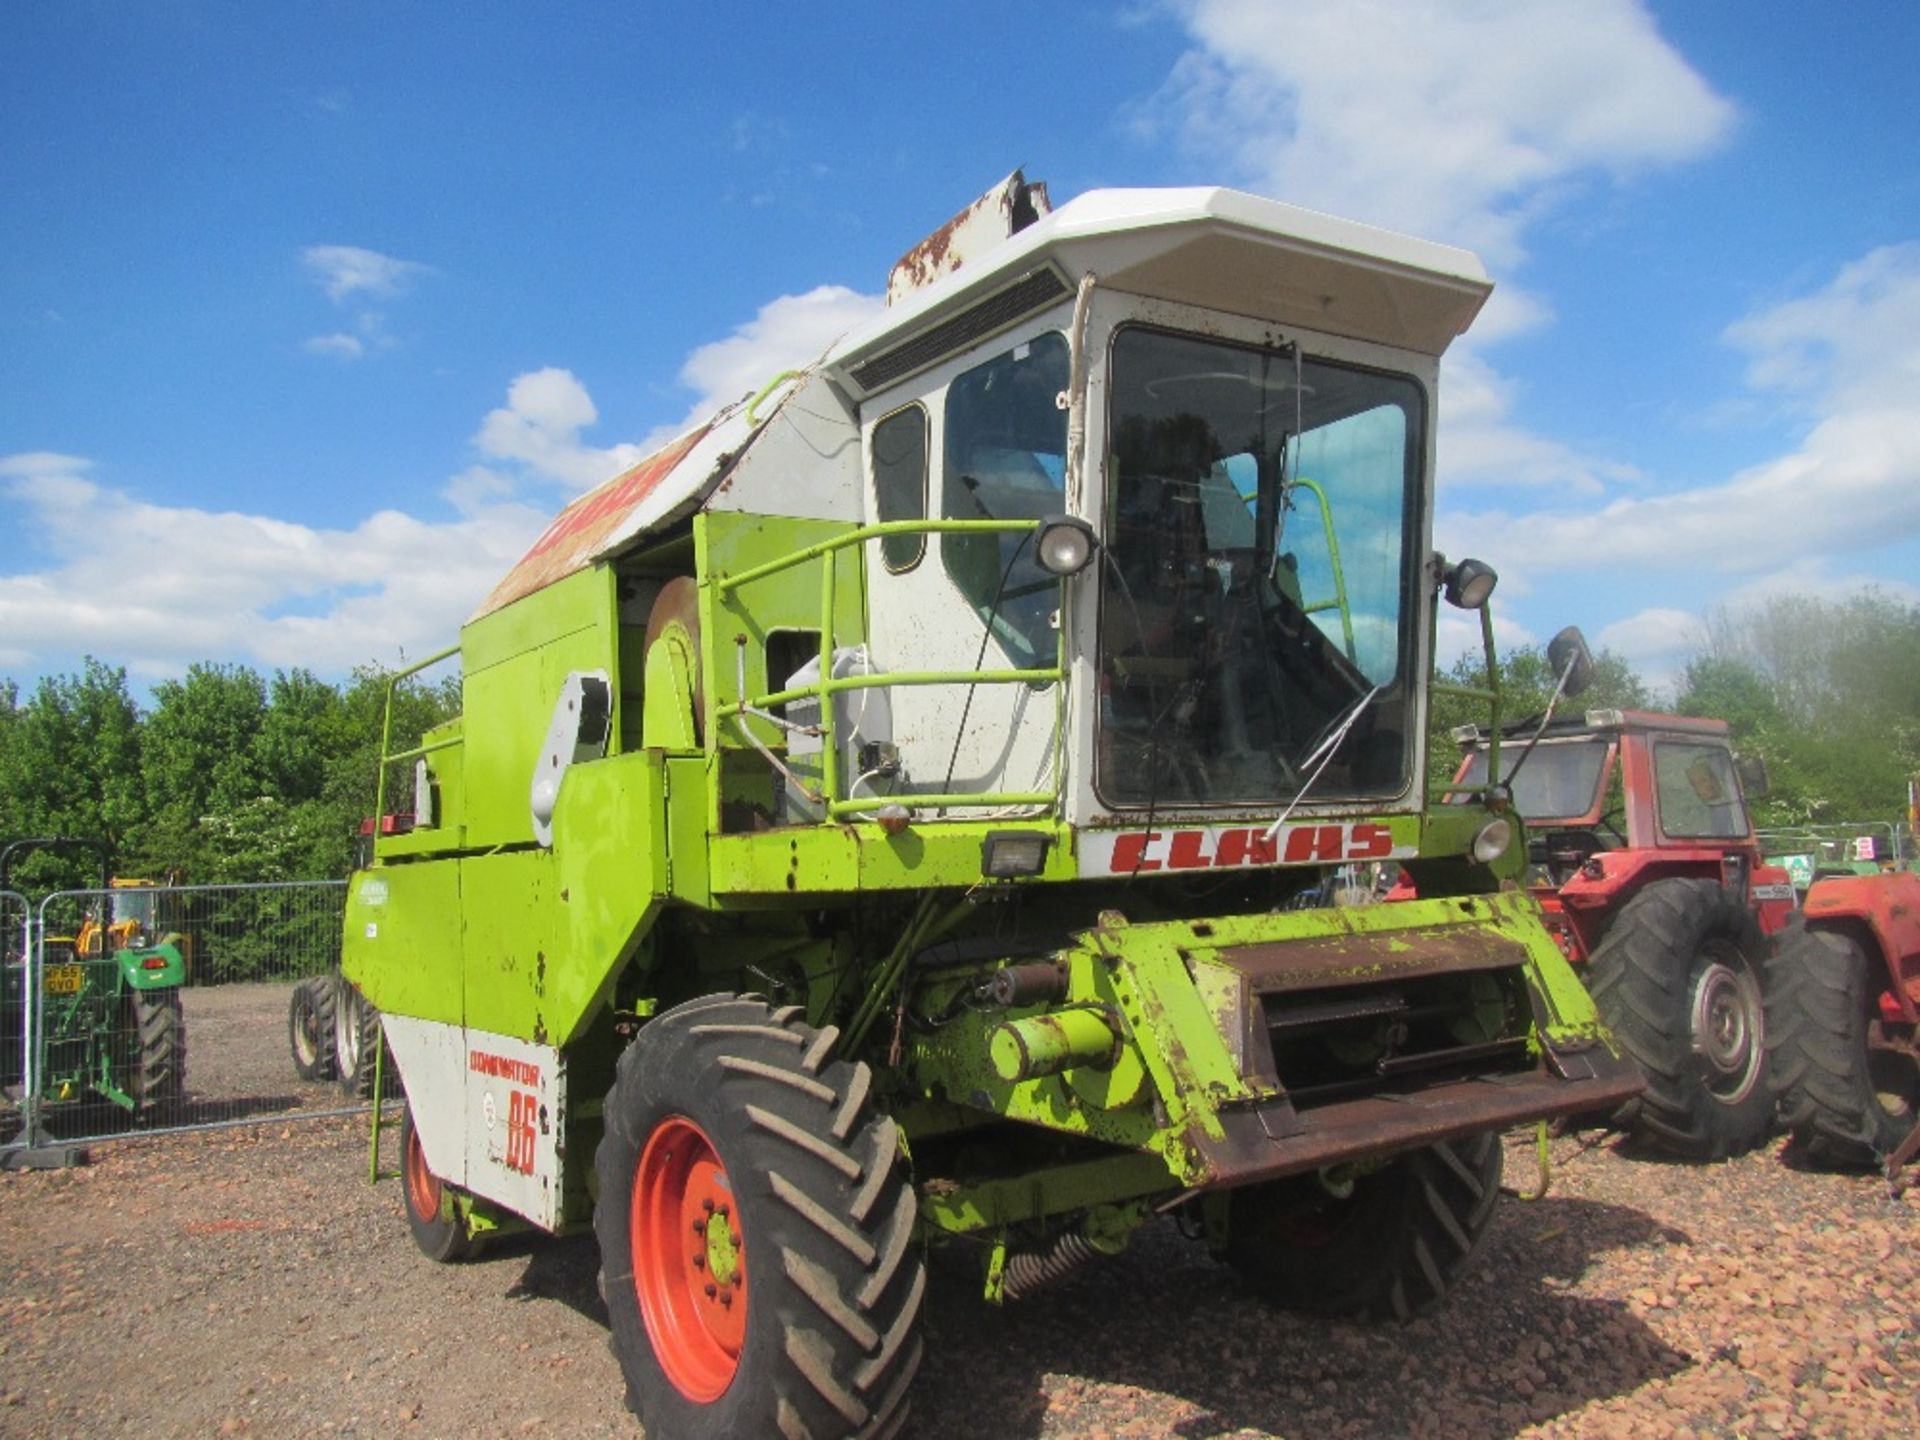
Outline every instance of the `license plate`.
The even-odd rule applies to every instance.
[[[85,978],[85,967],[79,964],[64,964],[48,967],[44,974],[44,989],[47,994],[68,995],[77,994],[83,989]]]

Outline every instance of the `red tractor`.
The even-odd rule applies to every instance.
[[[1920,1150],[1920,876],[1901,872],[1817,880],[1810,890],[1803,910],[1777,942],[1767,987],[1768,1041],[1775,1089],[1796,1148],[1813,1160],[1833,1164],[1886,1163],[1890,1175]]]
[[[1786,925],[1795,897],[1786,871],[1764,864],[1745,801],[1742,778],[1757,791],[1764,787],[1764,770],[1734,758],[1723,721],[1626,710],[1595,710],[1580,719],[1508,727],[1502,738],[1501,777],[1527,823],[1534,890],[1568,958],[1583,968],[1602,1016],[1647,1078],[1647,1091],[1618,1118],[1630,1131],[1672,1154],[1695,1159],[1720,1159],[1757,1146],[1771,1129],[1775,1100],[1768,1082],[1763,995],[1768,939]],[[1455,786],[1485,785],[1491,736],[1469,726],[1454,733],[1466,752]]]

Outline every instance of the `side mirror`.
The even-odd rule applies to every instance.
[[[1745,795],[1750,800],[1764,797],[1769,793],[1770,783],[1764,759],[1756,755],[1741,755],[1735,757],[1735,768]]]
[[[1549,667],[1556,680],[1565,677],[1562,692],[1567,698],[1576,697],[1588,688],[1592,680],[1594,662],[1582,632],[1575,626],[1568,626],[1559,631],[1547,645],[1547,658]]]

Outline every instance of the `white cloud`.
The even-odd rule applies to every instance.
[[[362,358],[365,352],[364,344],[359,337],[342,332],[336,332],[311,337],[302,343],[302,350],[308,353],[350,360]]]
[[[93,462],[88,459],[51,452],[27,452],[0,458],[0,478],[37,478],[82,474],[93,467]]]
[[[781,296],[760,307],[754,318],[737,327],[730,336],[695,349],[680,370],[680,380],[698,393],[682,421],[658,428],[642,444],[644,450],[654,449],[728,405],[754,393],[782,371],[806,365],[823,353],[834,340],[882,312],[884,297],[860,293],[843,286],[824,285],[802,294]]]
[[[1796,449],[1725,479],[1659,495],[1618,499],[1597,508],[1453,515],[1452,528],[1474,534],[1490,556],[1523,556],[1541,569],[1563,572],[1671,569],[1762,576],[1789,566],[1815,564],[1803,574],[1822,574],[1824,559],[1920,536],[1920,324],[1920,244],[1877,250],[1843,269],[1825,288],[1752,315],[1729,328],[1726,338],[1749,356],[1749,379],[1758,387],[1783,392],[1809,419],[1807,431]]]
[[[584,492],[642,459],[647,452],[643,447],[625,442],[603,450],[582,444],[580,432],[598,422],[598,411],[584,385],[569,371],[554,366],[517,376],[509,388],[507,405],[488,413],[473,441],[490,458],[523,464],[541,478]]]
[[[636,445],[597,450],[579,443],[579,432],[598,419],[592,398],[576,378],[564,370],[546,369],[519,376],[509,388],[506,406],[488,416],[476,441],[497,465],[474,465],[450,478],[442,489],[454,518],[434,521],[387,509],[338,528],[318,528],[245,512],[156,505],[90,478],[91,460],[43,451],[0,456],[0,496],[19,507],[41,569],[0,577],[0,633],[11,641],[0,661],[11,669],[88,652],[124,661],[136,674],[167,675],[196,660],[240,658],[268,666],[304,665],[332,674],[369,661],[391,664],[445,646],[471,611],[549,522],[551,506],[515,499],[522,481],[559,482],[583,488],[640,457]]]
[[[1632,467],[1582,453],[1558,441],[1536,435],[1511,422],[1517,386],[1470,349],[1458,349],[1446,358],[1440,393],[1438,447],[1438,479],[1443,489],[1485,484],[1565,487],[1582,494],[1598,494],[1608,488],[1607,483],[1637,480],[1640,474]]]
[[[1523,261],[1527,229],[1589,177],[1618,178],[1709,154],[1731,134],[1736,113],[1665,41],[1641,0],[1590,0],[1578,5],[1544,5],[1533,0],[1342,0],[1168,0],[1195,41],[1142,116],[1147,129],[1172,128],[1208,165],[1224,165],[1237,182],[1287,201],[1473,248],[1498,270]],[[1550,306],[1503,278],[1468,342],[1449,356],[1442,391],[1443,484],[1569,485],[1587,494],[1634,475],[1630,468],[1530,433],[1513,419],[1514,389],[1478,353],[1501,340],[1549,322]]]
[[[1298,0],[1281,7],[1264,0],[1187,0],[1178,6],[1198,45],[1181,58],[1157,103],[1196,150],[1223,155],[1251,184],[1296,203],[1471,246],[1503,264],[1524,254],[1522,232],[1564,185],[1590,171],[1616,176],[1701,156],[1730,134],[1735,113],[1664,40],[1640,0],[1588,0],[1578,5],[1541,5],[1535,0]]]
[[[422,263],[399,259],[360,247],[340,245],[313,245],[302,251],[302,262],[331,299],[338,305],[359,294],[377,298],[389,298],[399,295],[414,278],[432,273],[432,268]]]
[[[1596,649],[1614,651],[1654,690],[1677,696],[1688,662],[1705,647],[1706,627],[1702,618],[1692,612],[1669,607],[1652,607],[1603,627],[1592,638]]]
[[[145,672],[160,673],[198,659],[244,656],[262,664],[339,671],[373,659],[393,664],[401,652],[417,655],[445,644],[480,596],[520,554],[546,521],[543,512],[503,502],[440,524],[385,510],[345,529],[320,529],[253,514],[154,505],[62,470],[14,478],[7,494],[26,511],[36,551],[56,562],[42,571],[0,577],[0,632],[21,639],[42,657],[90,653],[121,658]],[[141,566],[126,566],[125,555],[143,555]]]

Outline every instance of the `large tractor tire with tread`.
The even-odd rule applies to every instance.
[[[135,1116],[141,1123],[169,1123],[177,1118],[183,1102],[186,1055],[186,1035],[180,990],[172,988],[149,991],[133,991],[128,1004],[136,1048],[130,1091],[135,1101]]]
[[[325,1082],[335,1078],[335,993],[332,978],[323,976],[301,980],[293,989],[289,1009],[289,1045],[296,1073],[302,1081]]]
[[[429,1168],[409,1104],[402,1115],[400,1138],[402,1157],[402,1196],[411,1235],[422,1253],[437,1263],[456,1263],[471,1257],[476,1247],[464,1224],[447,1203],[447,1187]]]
[[[1775,1102],[1767,1078],[1762,965],[1768,947],[1751,912],[1714,879],[1672,878],[1650,882],[1627,902],[1609,926],[1591,961],[1589,981],[1600,1016],[1646,1080],[1647,1090],[1617,1117],[1627,1131],[1680,1158],[1715,1161],[1743,1153],[1763,1142],[1771,1130]]]
[[[1499,1192],[1504,1157],[1500,1134],[1488,1131],[1406,1153],[1353,1180],[1350,1193],[1338,1197],[1311,1174],[1245,1187],[1231,1192],[1225,1258],[1264,1300],[1284,1308],[1335,1318],[1408,1320],[1437,1310],[1477,1252],[1491,1222]]]
[[[628,1384],[628,1400],[648,1434],[663,1440],[725,1440],[748,1436],[808,1440],[894,1436],[906,1421],[908,1389],[923,1355],[918,1323],[926,1285],[925,1257],[913,1239],[917,1208],[894,1121],[871,1104],[872,1074],[864,1063],[830,1059],[837,1031],[811,1029],[794,1006],[775,1010],[757,998],[721,994],[689,1002],[650,1021],[619,1059],[596,1159],[599,1187],[595,1217],[613,1348]]]
[[[334,1005],[334,1044],[336,1079],[343,1092],[351,1099],[365,1101],[373,1096],[376,1069],[384,1040],[379,1011],[351,982],[340,976],[336,981]]]
[[[1908,1056],[1869,1048],[1868,1040],[1886,970],[1856,937],[1840,931],[1809,926],[1797,915],[1780,937],[1771,961],[1767,1004],[1773,1085],[1796,1150],[1817,1163],[1844,1166],[1877,1164],[1920,1124],[1920,1067]]]

